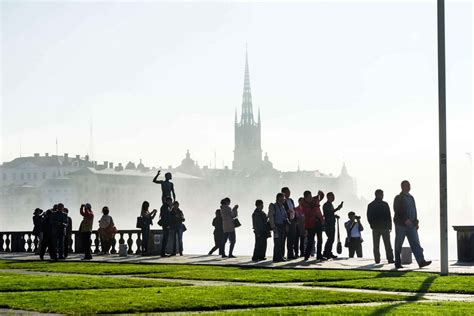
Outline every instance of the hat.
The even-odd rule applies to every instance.
[[[41,208],[37,208],[35,209],[33,214],[35,215],[39,215],[39,214],[43,213],[43,210],[39,209]]]

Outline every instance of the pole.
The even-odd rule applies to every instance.
[[[445,66],[445,15],[444,0],[437,0],[437,24],[438,46],[438,90],[439,112],[439,170],[440,192],[440,258],[441,264],[440,275],[448,275],[448,237],[447,230],[448,226],[447,211],[447,156],[446,133],[446,89]]]

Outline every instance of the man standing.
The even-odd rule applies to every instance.
[[[412,251],[420,268],[430,265],[432,261],[426,261],[423,254],[423,248],[421,248],[418,234],[419,222],[417,218],[417,211],[414,198],[409,194],[411,187],[409,181],[405,180],[401,182],[402,192],[394,198],[394,209],[395,239],[395,266],[397,269],[402,268],[401,263],[401,250],[405,237],[407,237]]]
[[[320,209],[320,202],[324,197],[324,193],[321,191],[319,191],[317,196],[313,197],[311,191],[305,191],[303,195],[304,199],[302,206],[304,214],[305,222],[305,228],[307,232],[307,244],[305,250],[305,261],[308,260],[314,247],[315,240],[315,235],[317,236],[316,257],[317,260],[325,260],[321,253],[322,243],[322,234],[324,223],[324,219]]]
[[[296,259],[298,252],[298,244],[297,221],[294,208],[295,208],[294,201],[290,197],[291,193],[289,187],[283,187],[280,192],[284,194],[285,200],[283,205],[287,213],[288,222],[287,227],[288,225],[287,234],[287,259],[289,260]]]
[[[262,200],[257,200],[255,203],[256,208],[252,215],[252,220],[255,237],[255,245],[253,254],[252,261],[256,262],[267,259],[265,257],[267,245],[267,239],[269,236],[268,223],[268,219],[267,215],[263,210],[264,205]]]
[[[338,257],[332,253],[332,249],[335,238],[335,233],[336,217],[335,213],[343,207],[343,202],[340,203],[337,208],[334,208],[333,203],[335,199],[335,196],[333,192],[327,192],[327,202],[323,206],[323,211],[325,223],[325,231],[327,236],[327,240],[324,248],[323,257],[329,259],[333,259]]]
[[[379,249],[380,241],[380,237],[382,237],[388,262],[389,263],[394,263],[393,256],[393,252],[390,240],[390,233],[392,229],[391,215],[389,205],[383,200],[384,194],[380,188],[375,191],[375,200],[368,205],[367,212],[367,218],[372,230],[373,244],[373,248],[375,263],[380,263],[380,253]]]
[[[285,237],[285,226],[287,223],[287,214],[284,205],[285,198],[283,193],[278,193],[276,197],[276,202],[269,205],[269,209],[268,216],[273,233],[274,241],[273,262],[278,262],[287,261],[284,257]]]
[[[158,223],[161,227],[162,225],[163,237],[161,251],[161,257],[165,257],[166,255],[166,249],[169,235],[170,225],[171,209],[173,202],[172,198],[170,196],[166,196],[163,204],[160,209],[160,218]]]
[[[174,189],[174,184],[170,181],[172,178],[172,174],[168,171],[165,175],[165,180],[158,180],[159,175],[161,174],[161,170],[160,169],[155,177],[154,176],[153,182],[161,185],[162,193],[162,201],[165,205],[166,203],[166,198],[172,196],[172,201],[176,201],[176,197]]]

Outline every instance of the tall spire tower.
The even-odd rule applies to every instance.
[[[259,168],[262,162],[261,136],[260,119],[260,114],[257,122],[254,120],[253,109],[248,60],[248,54],[246,50],[245,63],[244,84],[242,100],[242,109],[240,122],[237,121],[237,116],[236,114],[235,127],[235,145],[234,154],[233,169],[237,170],[250,172],[255,171]]]

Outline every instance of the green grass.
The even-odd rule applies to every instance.
[[[278,306],[333,304],[364,302],[394,301],[408,299],[416,299],[412,296],[363,293],[345,293],[322,290],[248,286],[186,286],[184,287],[138,288],[83,290],[38,291],[0,293],[0,306],[5,308],[70,314],[79,313],[85,314],[96,313],[121,313],[144,312],[215,310],[234,308]]]
[[[416,272],[389,272],[346,270],[300,269],[273,269],[218,266],[181,265],[163,264],[136,264],[84,262],[58,262],[32,261],[28,262],[0,260],[0,269],[22,269],[47,272],[57,272],[102,275],[139,275],[148,277],[180,279],[211,280],[248,282],[264,283],[285,282],[308,282],[319,281],[317,282],[374,278],[380,277],[415,276],[426,276],[426,273]]]
[[[372,278],[361,280],[347,280],[331,282],[317,282],[310,284],[316,286],[323,286],[349,288],[367,289],[397,291],[418,292],[458,293],[474,294],[474,275],[459,275],[441,276],[433,274],[427,274],[423,276],[384,277]]]
[[[152,280],[143,280],[135,278],[117,277],[83,276],[61,275],[50,275],[46,274],[40,275],[9,273],[0,273],[0,292],[33,291],[58,290],[81,289],[102,289],[125,288],[152,287],[181,286],[186,284],[175,282],[168,282]]]
[[[415,303],[399,302],[401,303],[385,304],[374,306],[313,306],[266,308],[254,308],[245,310],[233,311],[222,311],[210,314],[240,315],[473,315],[474,307],[474,302],[439,302],[427,303],[423,302]]]

